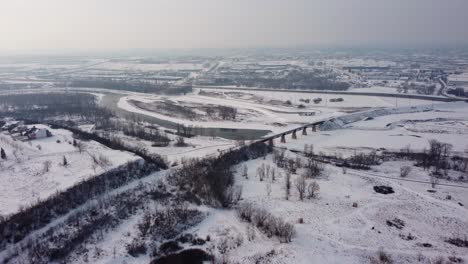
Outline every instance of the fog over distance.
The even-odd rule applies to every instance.
[[[82,52],[120,51],[134,49],[187,49],[210,48],[302,47],[307,46],[384,46],[389,47],[463,45],[468,44],[468,15],[468,1],[462,0],[443,1],[439,0],[396,0],[392,1],[360,0],[341,1],[335,0],[293,0],[289,1],[277,0],[229,0],[225,1],[213,0],[194,1],[190,0],[136,0],[79,0],[45,0],[41,1],[25,0],[0,2],[0,54],[42,53],[63,52],[69,53]]]

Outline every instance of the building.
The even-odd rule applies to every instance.
[[[29,140],[31,140],[43,138],[50,137],[52,136],[51,132],[47,129],[43,128],[39,128],[33,127],[34,128],[29,129],[23,133],[23,137],[24,136],[28,137]]]

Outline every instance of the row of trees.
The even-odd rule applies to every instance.
[[[43,227],[58,217],[65,214],[88,201],[88,200],[103,194],[110,190],[115,189],[137,179],[144,177],[161,168],[154,164],[135,161],[122,166],[81,182],[71,187],[64,191],[51,196],[45,200],[41,201],[34,205],[23,209],[17,213],[7,217],[0,222],[0,250],[10,243],[16,243],[21,240],[33,231]]]
[[[96,88],[131,91],[146,93],[173,94],[183,94],[192,92],[192,85],[186,85],[178,86],[165,82],[159,83],[144,81],[129,81],[117,80],[101,78],[95,78],[97,79],[74,80],[68,83],[68,87],[79,87]]]
[[[35,120],[41,122],[48,120],[52,120],[58,116],[62,119],[68,119],[80,120],[97,123],[110,119],[113,115],[111,111],[101,107],[97,104],[95,95],[80,93],[64,93],[54,92],[52,93],[31,93],[4,95],[0,96],[0,114],[20,119]]]
[[[105,232],[116,227],[122,222],[138,212],[145,209],[145,204],[149,203],[153,189],[152,186],[141,184],[135,187],[113,195],[109,195],[101,197],[94,203],[90,203],[85,207],[80,210],[73,211],[60,223],[50,226],[47,231],[39,234],[33,239],[29,239],[22,242],[20,247],[14,247],[9,251],[10,255],[6,257],[6,262],[10,258],[14,259],[18,262],[44,264],[54,262],[67,263],[71,261],[69,258],[74,251],[80,250],[79,257],[87,262],[89,257],[86,248],[86,244],[93,244],[102,241]]]
[[[312,71],[299,70],[295,69],[276,75],[270,72],[254,72],[247,70],[239,72],[237,71],[231,71],[220,73],[219,72],[214,76],[206,81],[202,80],[197,81],[199,85],[231,85],[251,87],[287,89],[325,90],[346,90],[350,87],[349,83],[338,81],[333,74],[324,70],[316,69]]]

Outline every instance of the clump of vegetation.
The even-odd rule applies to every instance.
[[[403,177],[404,178],[408,176],[412,170],[412,167],[410,166],[401,166],[400,169],[400,177]]]
[[[192,86],[188,85],[178,86],[167,83],[155,83],[144,81],[118,81],[106,78],[97,78],[93,79],[86,79],[74,80],[67,85],[70,87],[84,87],[97,88],[118,90],[122,90],[138,92],[146,93],[173,94],[183,94],[192,92]]]
[[[129,255],[133,257],[139,257],[137,256],[142,255],[146,254],[147,250],[147,248],[144,242],[137,239],[133,239],[131,243],[126,245],[126,248]]]
[[[242,193],[240,186],[234,186],[234,176],[231,167],[241,162],[260,157],[265,155],[272,150],[265,143],[255,143],[226,153],[218,157],[213,157],[202,159],[190,159],[182,161],[182,166],[172,172],[169,176],[170,182],[179,187],[182,192],[198,197],[198,199],[206,203],[214,206],[229,207],[234,204],[239,200]]]
[[[468,248],[468,241],[466,237],[465,238],[461,238],[457,237],[458,238],[450,238],[446,240],[446,242],[456,246],[459,247],[464,247]]]
[[[1,148],[0,153],[0,155],[1,159],[6,160],[7,158],[5,151],[3,148]]]
[[[372,257],[371,258],[370,260],[372,264],[390,264],[394,263],[394,262],[390,254],[386,253],[383,248],[381,248],[377,251],[376,256]]]
[[[257,208],[250,203],[243,203],[237,207],[237,212],[240,218],[245,221],[254,224],[258,228],[263,231],[266,235],[270,237],[275,236],[279,238],[280,242],[287,243],[291,242],[292,238],[295,233],[294,225],[286,222],[282,219],[274,216],[262,208]]]
[[[174,146],[179,147],[185,147],[189,145],[185,142],[184,138],[179,136],[180,137],[177,137],[176,141],[174,145]]]

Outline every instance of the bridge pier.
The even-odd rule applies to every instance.
[[[271,137],[268,141],[269,148],[270,146],[271,148],[274,147],[274,142],[272,138]]]
[[[292,139],[297,139],[296,131],[295,129],[292,133]]]
[[[315,123],[312,127],[312,131],[315,132],[317,131]]]
[[[279,142],[283,143],[286,143],[285,136],[285,134],[282,134],[281,137],[281,141]]]
[[[302,133],[302,135],[307,135],[307,130],[306,132],[307,127],[304,127]]]

